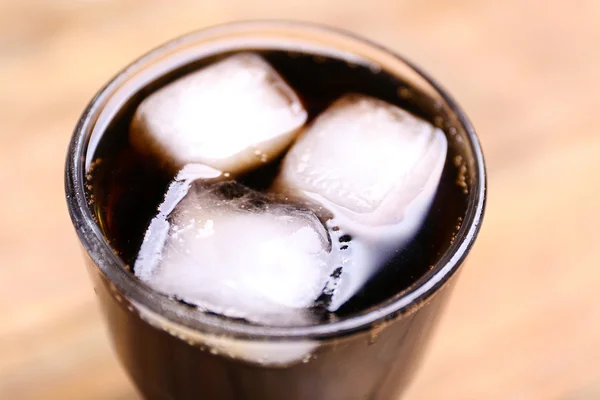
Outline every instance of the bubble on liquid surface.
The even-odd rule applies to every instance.
[[[199,163],[233,174],[241,173],[250,170],[275,158],[290,144],[306,121],[308,115],[296,94],[273,68],[259,55],[252,53],[239,53],[184,76],[156,91],[142,101],[136,111],[130,126],[130,140],[133,146],[143,153],[149,154],[164,164],[172,166],[177,169],[188,163]]]

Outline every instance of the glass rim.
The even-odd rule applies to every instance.
[[[318,24],[294,21],[268,20],[256,20],[227,23],[192,32],[163,44],[139,58],[123,69],[98,92],[87,106],[76,125],[67,153],[65,172],[65,190],[68,209],[75,229],[86,252],[105,276],[132,304],[139,305],[174,323],[201,333],[212,333],[234,337],[267,340],[322,339],[341,336],[365,330],[376,324],[411,313],[422,305],[443,286],[465,260],[479,232],[485,208],[486,196],[486,174],[482,150],[474,129],[463,110],[439,84],[413,63],[391,50],[347,31]],[[179,46],[184,46],[211,35],[225,34],[233,30],[253,30],[268,29],[289,34],[313,33],[367,47],[392,57],[406,66],[431,86],[455,114],[468,139],[467,144],[473,155],[476,178],[471,186],[467,206],[462,225],[453,242],[431,270],[427,272],[401,293],[371,308],[367,312],[349,316],[333,322],[303,326],[265,326],[255,325],[194,310],[167,296],[153,290],[128,271],[120,257],[115,254],[94,219],[85,194],[86,155],[92,131],[95,125],[94,116],[102,111],[103,101],[110,97],[112,90],[127,79],[129,72],[160,58],[162,54]]]

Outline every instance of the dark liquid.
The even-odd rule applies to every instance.
[[[99,224],[114,249],[131,269],[133,265],[149,222],[155,215],[173,175],[139,154],[130,145],[128,139],[128,127],[136,108],[143,98],[162,86],[187,73],[231,54],[223,54],[196,62],[158,79],[135,95],[112,122],[104,134],[95,153],[94,164],[88,179],[90,203]],[[448,153],[436,198],[424,224],[413,240],[397,252],[395,257],[358,293],[335,313],[325,318],[332,320],[365,311],[388,299],[398,296],[426,273],[449,247],[465,213],[468,194],[460,178],[461,174],[460,155],[450,139]],[[309,122],[326,109],[334,100],[347,93],[360,93],[378,98],[399,106],[439,126],[439,112],[428,98],[390,74],[360,65],[350,65],[344,60],[295,52],[257,50],[284,78],[300,97],[309,114]],[[258,190],[263,190],[270,185],[279,168],[281,158],[238,179],[244,184]]]

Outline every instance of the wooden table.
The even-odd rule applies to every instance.
[[[0,180],[3,186],[0,207],[0,399],[129,399],[137,397],[109,347],[63,198],[63,164],[67,144],[76,119],[91,96],[113,73],[143,52],[181,33],[221,22],[242,18],[277,17],[313,20],[346,28],[392,47],[411,57],[446,85],[470,115],[484,144],[489,170],[490,197],[484,227],[414,385],[406,395],[410,399],[600,399],[600,197],[600,22],[600,2],[591,0],[574,2],[509,0],[501,2],[424,0],[420,1],[374,0],[360,2],[311,0],[284,2],[274,0],[238,1],[150,1],[0,0]]]

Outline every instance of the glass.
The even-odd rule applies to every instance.
[[[281,22],[243,22],[214,27],[173,40],[144,56],[123,70],[99,92],[86,109],[76,127],[67,155],[65,184],[68,207],[75,228],[87,255],[87,265],[118,356],[139,391],[148,399],[185,399],[189,398],[230,399],[396,399],[407,386],[463,263],[479,232],[485,205],[485,171],[482,153],[473,128],[460,108],[442,88],[417,67],[389,50],[348,33],[310,24]],[[453,242],[434,267],[406,290],[376,307],[338,321],[319,325],[296,327],[254,326],[197,311],[150,289],[127,271],[119,257],[114,254],[93,217],[84,192],[84,177],[102,133],[128,99],[158,77],[201,58],[227,51],[259,48],[287,50],[292,47],[307,52],[367,60],[409,83],[432,101],[438,113],[437,120],[457,145],[468,171],[469,200],[463,222]]]

